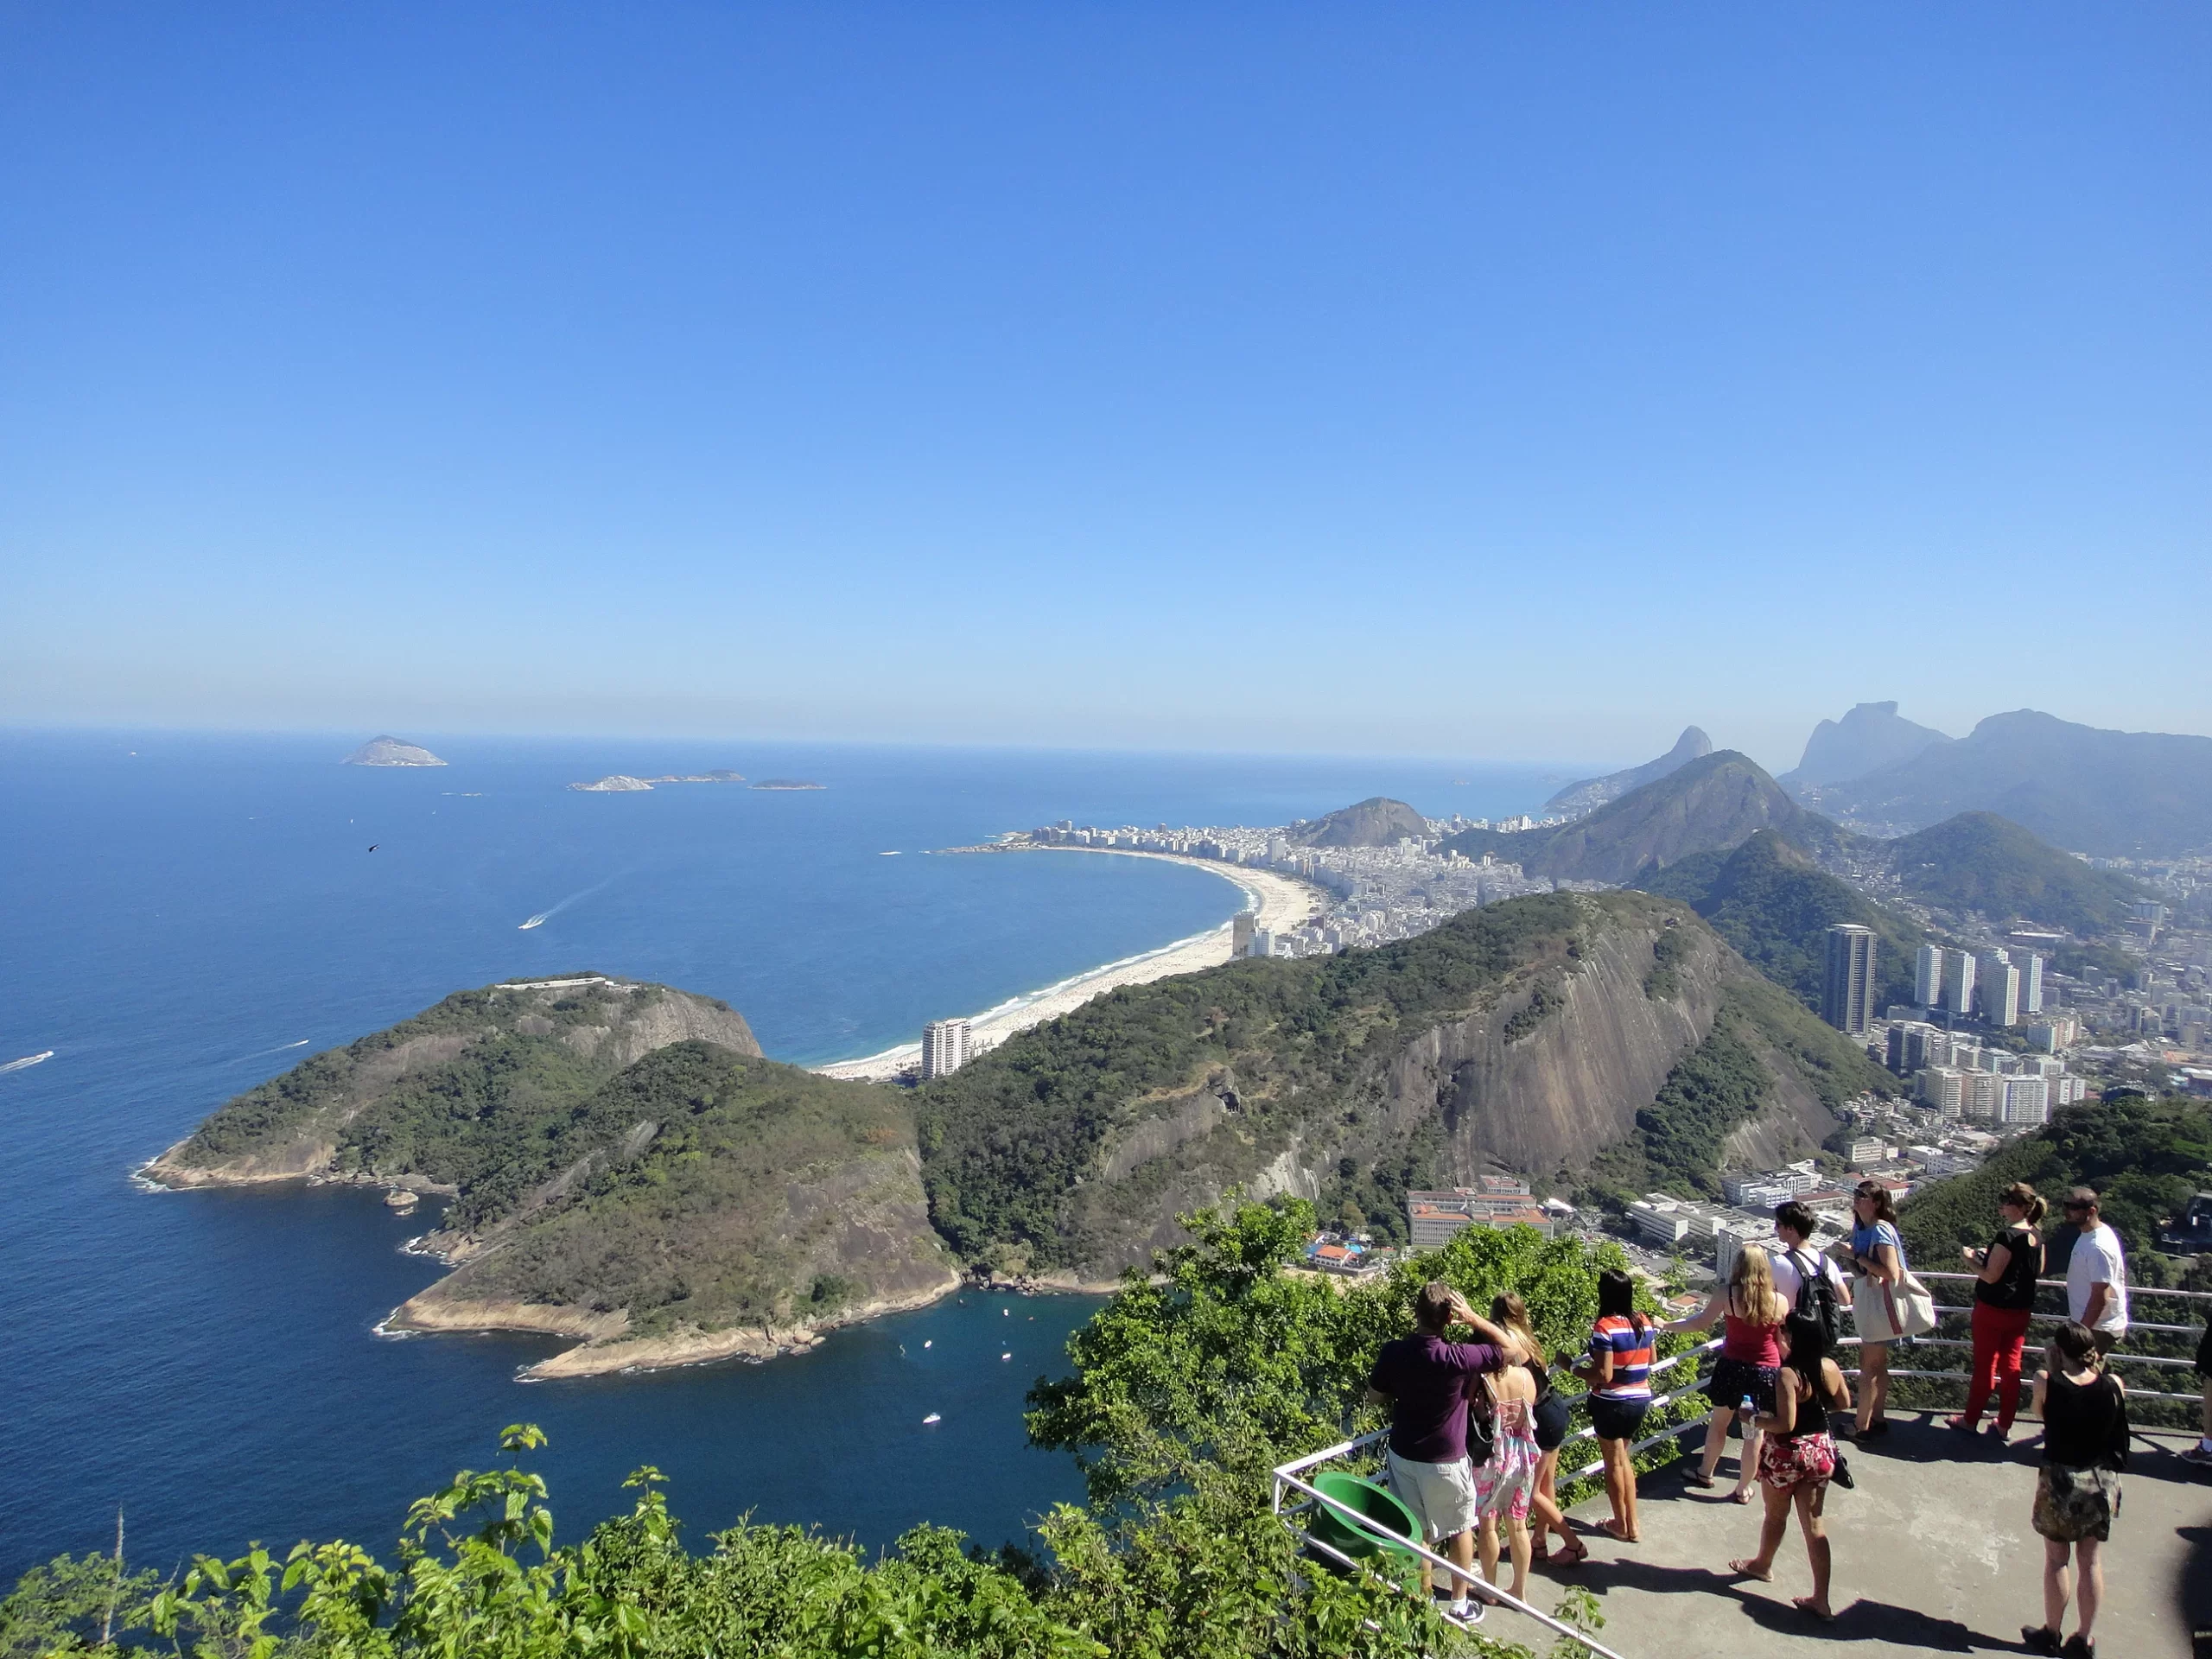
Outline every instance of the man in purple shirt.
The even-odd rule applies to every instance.
[[[1501,1370],[1522,1357],[1511,1335],[1480,1318],[1457,1292],[1442,1281],[1430,1281],[1415,1301],[1416,1334],[1383,1344],[1370,1376],[1367,1399],[1393,1406],[1387,1461],[1390,1489],[1420,1517],[1425,1541],[1433,1548],[1444,1539],[1455,1567],[1451,1614],[1464,1620],[1480,1618],[1482,1606],[1468,1605],[1478,1509],[1467,1451],[1468,1394],[1479,1373]],[[1444,1333],[1454,1322],[1471,1327],[1484,1340],[1470,1344],[1447,1341]],[[1423,1592],[1430,1589],[1430,1566],[1422,1562]]]

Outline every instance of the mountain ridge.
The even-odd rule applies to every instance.
[[[1669,752],[1650,761],[1610,774],[1572,783],[1554,795],[1541,809],[1546,816],[1576,816],[1593,810],[1713,751],[1710,738],[1695,725],[1686,727]]]

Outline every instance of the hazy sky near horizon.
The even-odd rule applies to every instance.
[[[2212,677],[2196,671],[2212,556],[2212,11],[2198,5],[0,5],[0,720],[278,728],[607,731],[1641,760],[1691,721],[1780,769],[1818,717],[1878,697],[1951,733],[2022,705],[2103,725],[2212,733]]]

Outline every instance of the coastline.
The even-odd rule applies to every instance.
[[[1221,965],[1230,959],[1232,923],[1221,925],[1142,953],[1096,967],[970,1016],[970,1043],[978,1052],[995,1046],[1018,1033],[1068,1013],[1110,990]],[[1244,892],[1259,928],[1287,932],[1325,907],[1330,896],[1319,887],[1271,871],[1255,870],[1217,861],[1123,849],[1068,847],[1023,847],[990,849],[1016,854],[1061,854],[1147,859],[1189,865],[1227,880]],[[914,1041],[861,1058],[810,1067],[820,1075],[848,1080],[890,1081],[920,1060],[921,1043]]]

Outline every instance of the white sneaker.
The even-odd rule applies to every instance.
[[[1447,1608],[1448,1617],[1462,1624],[1477,1624],[1481,1622],[1486,1614],[1487,1605],[1482,1602],[1455,1601]]]

